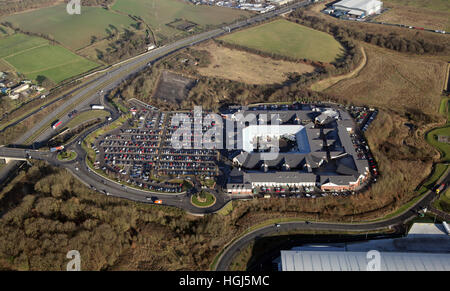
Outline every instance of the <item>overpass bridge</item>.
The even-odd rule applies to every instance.
[[[29,159],[46,160],[50,157],[51,153],[50,152],[46,152],[35,150],[19,148],[14,148],[2,146],[0,146],[0,159],[4,159],[7,164],[11,161],[25,161]]]

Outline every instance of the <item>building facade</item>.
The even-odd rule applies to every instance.
[[[364,17],[375,14],[379,14],[382,10],[383,4],[381,1],[375,0],[343,0],[334,4],[333,7],[334,10],[338,10],[346,12],[348,15],[356,17]]]
[[[356,145],[350,136],[354,133],[355,123],[346,110],[335,108],[317,107],[313,105],[304,105],[297,110],[270,111],[246,110],[238,112],[243,116],[252,115],[257,123],[245,121],[241,129],[242,149],[232,160],[235,167],[230,175],[226,191],[231,194],[246,194],[258,192],[258,188],[268,188],[277,187],[286,188],[317,187],[324,191],[356,191],[369,177],[368,161],[355,151]],[[269,148],[261,145],[261,141],[270,145],[274,144],[278,147],[271,157]],[[230,114],[227,118],[236,118],[237,114]]]

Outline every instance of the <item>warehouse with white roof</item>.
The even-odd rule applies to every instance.
[[[414,223],[409,231],[407,236],[372,240],[360,242],[337,243],[328,245],[305,245],[292,248],[291,250],[281,251],[281,256],[273,262],[277,264],[280,271],[363,271],[368,270],[369,263],[374,257],[367,252],[375,250],[379,252],[379,266],[381,271],[450,271],[450,235],[446,231],[443,224],[423,223]]]
[[[330,251],[281,251],[282,271],[364,271],[368,270],[368,265],[371,259],[368,257],[367,252],[352,252]],[[397,252],[382,252],[380,255],[380,271],[450,271],[450,254],[415,253]]]
[[[350,16],[360,17],[365,17],[374,14],[378,14],[382,11],[383,4],[381,1],[375,0],[343,0],[334,4],[333,7],[334,10],[338,10],[346,12]]]

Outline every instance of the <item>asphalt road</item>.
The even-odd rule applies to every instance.
[[[43,160],[54,166],[66,168],[68,170],[83,183],[90,188],[103,194],[109,196],[119,197],[138,202],[151,203],[147,198],[157,197],[163,201],[163,205],[178,207],[187,211],[193,214],[203,214],[215,212],[221,209],[227,202],[231,200],[227,195],[213,191],[216,198],[216,203],[210,207],[204,208],[198,208],[191,204],[190,200],[192,193],[190,191],[178,194],[167,194],[141,190],[134,188],[128,187],[108,179],[98,174],[87,166],[86,161],[86,153],[82,147],[81,143],[89,134],[106,125],[113,122],[120,117],[120,112],[106,104],[105,110],[109,111],[111,115],[111,120],[107,120],[90,128],[68,144],[64,145],[66,150],[74,150],[77,154],[76,160],[66,162],[58,160],[57,153],[52,153],[48,151],[42,151],[30,149],[20,148],[0,147],[0,157]],[[95,101],[103,103],[101,99]]]
[[[74,109],[78,110],[96,102],[100,96],[99,91],[107,92],[117,86],[122,82],[134,74],[140,71],[153,61],[172,53],[182,48],[194,45],[198,43],[221,35],[239,28],[251,25],[277,16],[290,10],[309,5],[309,1],[298,2],[264,14],[260,14],[251,18],[228,25],[220,29],[216,29],[191,36],[153,50],[119,63],[112,66],[113,68],[82,87],[71,97],[59,107],[37,123],[18,139],[13,144],[18,145],[24,144],[28,140],[35,135],[35,133],[47,126],[34,140],[33,145],[39,147],[40,143],[49,139],[56,133],[49,125],[60,117],[59,120],[62,121],[61,127],[70,120],[67,116],[62,114],[70,109]],[[0,169],[0,181],[4,181],[12,171],[20,163],[16,162],[12,162]],[[43,109],[42,108],[33,111],[33,115]],[[132,197],[130,192],[127,196]]]
[[[39,130],[56,119],[55,118],[74,104],[79,103],[73,109],[82,108],[99,101],[99,91],[108,92],[132,75],[143,69],[150,62],[160,57],[174,52],[181,48],[195,44],[221,35],[227,32],[263,21],[296,8],[309,5],[308,1],[296,3],[268,13],[258,15],[252,18],[229,25],[221,29],[217,29],[189,37],[151,51],[125,62],[94,80],[91,84],[83,88],[69,99],[65,103],[39,122],[16,141],[16,145],[23,143],[31,137]],[[217,201],[214,206],[207,208],[198,208],[190,204],[190,193],[178,194],[164,194],[154,193],[127,187],[106,179],[90,170],[85,163],[86,154],[79,143],[91,132],[111,121],[107,121],[90,129],[70,144],[65,146],[76,151],[78,155],[74,161],[68,162],[60,162],[54,153],[22,149],[0,148],[0,156],[19,157],[47,160],[50,164],[67,168],[75,176],[88,186],[107,195],[148,203],[147,197],[155,196],[163,200],[163,204],[182,208],[189,212],[198,214],[209,213],[219,210],[230,200],[227,195],[215,193]],[[404,214],[384,221],[362,224],[349,224],[315,223],[307,224],[303,222],[283,223],[277,228],[270,226],[262,228],[248,234],[231,244],[225,251],[218,262],[217,269],[222,270],[227,269],[235,253],[255,238],[281,231],[299,230],[306,229],[352,231],[371,231],[401,224],[417,215],[417,211],[429,204],[435,193],[429,192],[422,200]],[[40,142],[49,139],[55,132],[49,127],[34,140]],[[118,118],[118,113],[112,110],[113,121]],[[64,125],[68,120],[67,116],[60,118]],[[3,170],[10,168],[6,166]],[[83,98],[83,102],[78,102]],[[448,180],[448,175],[444,178]]]
[[[157,59],[162,56],[167,55],[187,46],[191,46],[203,41],[225,34],[229,30],[233,30],[275,17],[288,11],[297,8],[309,5],[310,1],[302,1],[264,14],[260,14],[249,19],[228,25],[221,29],[216,29],[191,36],[153,50],[133,58],[128,61],[123,62],[118,66],[99,77],[88,86],[83,88],[54,111],[38,122],[14,143],[17,144],[22,144],[35,134],[39,130],[45,126],[57,120],[57,116],[84,97],[90,95],[74,109],[83,107],[92,103],[98,96],[98,92],[102,90],[106,92],[116,87],[129,77],[145,68],[148,63]],[[37,143],[44,141],[51,137],[55,133],[50,126],[34,140]],[[59,120],[63,121],[63,124],[68,121],[68,117],[63,115]]]
[[[216,266],[216,270],[221,271],[227,271],[234,257],[239,251],[243,249],[251,242],[257,238],[282,232],[309,230],[328,230],[345,232],[352,231],[369,232],[391,228],[402,225],[406,222],[418,216],[418,212],[429,205],[436,194],[434,191],[429,191],[421,200],[404,213],[395,217],[370,223],[333,223],[311,222],[296,222],[280,223],[278,228],[276,225],[272,225],[260,228],[249,233],[238,239],[229,245],[224,251],[218,260]],[[450,175],[448,172],[445,177],[441,178],[438,183],[446,182],[447,184],[450,180]]]

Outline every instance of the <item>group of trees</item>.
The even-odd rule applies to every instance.
[[[150,38],[141,36],[132,31],[125,29],[123,33],[121,33],[118,39],[110,43],[104,52],[96,48],[98,58],[106,63],[113,63],[118,61],[122,59],[130,57],[142,52],[147,48],[148,43],[150,43]]]
[[[245,104],[268,101],[314,101],[320,94],[328,100],[336,101],[337,97],[309,91],[307,87],[318,80],[334,75],[346,73],[354,69],[360,62],[362,58],[361,50],[356,46],[352,40],[341,36],[337,38],[346,50],[344,54],[331,64],[306,60],[292,60],[288,57],[277,56],[277,58],[291,61],[304,62],[315,66],[316,68],[313,72],[302,74],[290,73],[282,84],[256,85],[213,77],[206,77],[199,74],[196,68],[210,65],[211,57],[208,51],[200,49],[187,48],[174,55],[163,59],[123,83],[112,92],[114,96],[119,96],[125,99],[137,98],[164,109],[189,109],[196,105],[202,105],[205,109],[216,110],[228,104]],[[165,70],[176,72],[190,77],[197,80],[196,84],[189,92],[188,96],[183,102],[175,104],[163,102],[152,98],[157,87],[161,74]],[[252,52],[267,57],[271,54],[252,49],[244,49]],[[243,48],[228,44],[223,44],[239,50]]]
[[[145,102],[149,102],[161,109],[165,109],[169,110],[181,108],[181,104],[169,103],[166,102],[153,97],[158,87],[162,73],[165,71],[173,71],[196,79],[200,77],[196,72],[196,68],[209,65],[211,57],[207,51],[203,50],[198,50],[187,48],[174,55],[155,62],[152,66],[147,67],[141,72],[131,77],[122,83],[112,91],[112,96],[120,97],[125,100],[128,100],[132,98],[137,98]]]
[[[44,75],[39,75],[36,77],[36,81],[38,85],[47,88],[52,88],[56,85],[52,80],[48,78]]]
[[[78,250],[81,255],[82,270],[130,269],[141,270],[205,270],[221,247],[235,235],[236,228],[230,221],[231,217],[208,216],[201,218],[191,218],[182,210],[166,207],[153,206],[105,196],[86,187],[69,173],[62,169],[53,168],[42,162],[36,162],[27,171],[23,172],[7,187],[0,194],[0,269],[23,270],[65,270],[68,260],[65,256],[69,250]]]
[[[82,6],[100,6],[107,7],[115,1],[113,0],[82,0],[81,3]]]
[[[31,36],[39,37],[47,40],[53,45],[59,44],[59,43],[57,40],[56,41],[52,35],[48,35],[43,33],[37,33],[33,32],[25,31],[18,27],[15,27],[11,22],[7,21],[0,23],[1,24],[12,29],[17,33],[20,33]]]
[[[41,161],[32,161],[33,165],[24,171],[0,192],[0,269],[15,270],[64,270],[68,261],[66,257],[67,252],[74,249],[80,251],[83,270],[111,270],[120,269],[143,270],[205,270],[225,244],[249,227],[271,218],[290,217],[339,221],[343,222],[374,219],[392,211],[412,198],[414,187],[428,174],[433,158],[433,149],[408,142],[408,130],[403,124],[408,121],[420,126],[432,120],[420,113],[410,112],[404,115],[392,111],[380,113],[368,132],[368,140],[373,152],[377,157],[382,150],[384,159],[379,161],[380,171],[390,175],[384,175],[366,191],[349,197],[322,197],[314,199],[263,199],[248,201],[234,201],[232,210],[225,216],[216,214],[203,217],[190,217],[182,210],[169,207],[158,207],[105,196],[86,187],[64,169],[54,168]],[[410,160],[397,152],[404,139],[422,160]]]
[[[291,20],[303,25],[332,34],[337,38],[349,38],[373,44],[385,48],[401,52],[408,52],[418,54],[422,54],[427,53],[432,54],[444,52],[448,49],[446,44],[433,42],[422,38],[416,33],[413,38],[410,34],[405,34],[399,35],[397,32],[388,30],[377,33],[371,32],[364,30],[370,24],[356,23],[343,25],[328,21],[324,18],[308,14],[303,9],[299,9],[292,12],[289,16]]]

